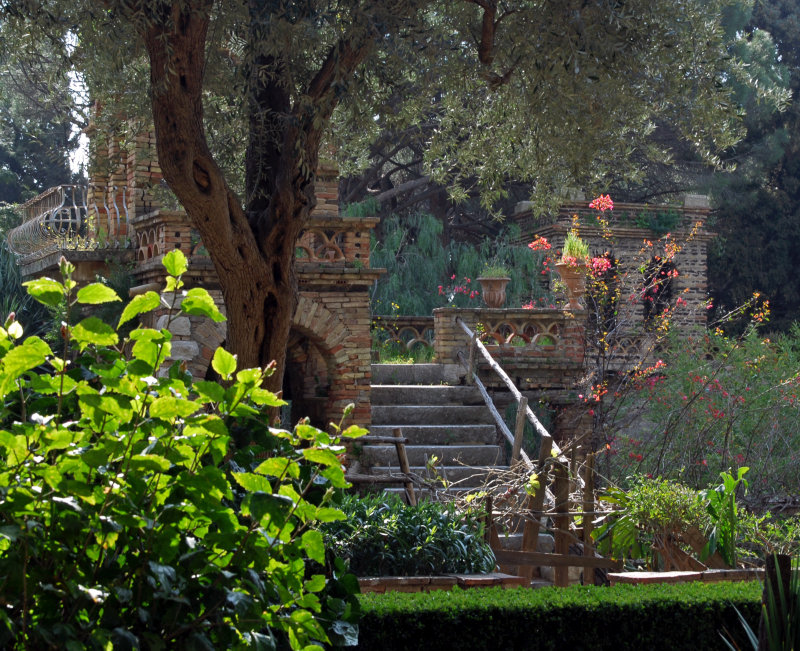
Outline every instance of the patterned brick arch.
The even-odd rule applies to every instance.
[[[317,301],[301,294],[298,303],[292,323],[292,329],[314,341],[330,358],[330,363],[337,367],[347,364],[348,355],[341,343],[343,334],[349,329],[341,317],[333,313]]]

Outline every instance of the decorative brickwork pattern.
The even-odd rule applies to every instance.
[[[642,223],[657,222],[659,216],[672,222],[670,239],[681,248],[673,260],[679,275],[672,282],[672,295],[681,297],[685,304],[674,322],[680,331],[687,332],[691,327],[706,324],[705,304],[708,298],[707,273],[707,245],[714,235],[705,228],[710,208],[707,198],[701,195],[687,195],[683,205],[652,206],[643,204],[616,203],[613,212],[604,212],[604,217],[610,218],[610,239],[605,238],[603,230],[596,223],[597,212],[589,207],[587,201],[576,201],[563,204],[555,218],[544,224],[528,211],[519,212],[512,218],[521,228],[520,242],[529,243],[536,234],[546,237],[556,249],[560,249],[569,230],[573,227],[576,215],[581,238],[588,243],[592,255],[610,254],[619,261],[619,270],[623,275],[627,270],[629,279],[640,283],[623,288],[623,297],[634,296],[644,284],[644,278],[637,268],[650,261],[653,255],[659,254],[659,233],[641,226]],[[645,311],[644,304],[638,306],[641,322]]]

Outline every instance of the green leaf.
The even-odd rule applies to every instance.
[[[312,577],[304,583],[304,588],[309,592],[319,592],[324,589],[326,582],[325,575],[315,574],[317,575],[312,575]]]
[[[272,486],[270,481],[264,476],[252,473],[233,473],[234,478],[240,486],[249,491],[256,492],[272,492]]]
[[[301,545],[309,558],[321,564],[325,564],[325,550],[322,533],[313,529],[305,532],[302,536],[301,541]]]
[[[320,474],[330,482],[333,487],[338,488],[347,488],[351,485],[346,481],[342,466],[335,467],[331,466],[323,469]]]
[[[9,432],[4,430],[0,430],[0,447],[4,448],[15,455],[17,459],[21,459],[25,457],[27,453],[27,449],[26,438],[22,435],[18,435],[16,436]]]
[[[111,346],[115,345],[119,342],[119,338],[116,332],[112,327],[96,317],[89,317],[84,319],[71,329],[72,338],[78,343],[80,350],[85,349],[88,345],[93,344],[97,346]]]
[[[261,369],[257,368],[251,368],[247,369],[243,369],[236,374],[236,381],[242,384],[253,385],[260,384],[262,373]]]
[[[173,249],[164,256],[162,263],[168,273],[172,276],[180,276],[186,272],[188,268],[188,265],[186,257],[180,249]]]
[[[160,472],[165,472],[171,467],[171,463],[165,458],[161,456],[147,454],[149,455],[133,455],[130,459],[130,466],[131,470],[136,470]]]
[[[28,294],[41,303],[53,307],[60,305],[64,301],[65,295],[65,288],[61,283],[49,278],[41,278],[23,283],[27,289]]]
[[[65,374],[63,378],[59,375],[41,375],[33,373],[29,375],[29,386],[35,391],[45,394],[57,394],[63,390],[63,394],[68,394],[77,386],[77,382],[71,377]]]
[[[155,292],[149,291],[145,293],[135,296],[124,309],[118,323],[118,328],[127,322],[140,314],[154,310],[160,305],[160,296]]]
[[[169,396],[156,398],[152,403],[150,407],[150,416],[154,418],[162,418],[168,420],[175,418],[185,418],[192,415],[201,408],[201,405],[192,401]]]
[[[278,527],[282,527],[286,519],[286,515],[290,512],[294,505],[293,500],[286,496],[274,494],[270,492],[259,492],[248,493],[242,502],[242,514],[251,516],[255,521],[267,525],[263,521],[266,516],[269,516],[270,523]]]
[[[205,289],[201,288],[193,288],[188,290],[181,304],[181,312],[191,315],[198,316],[205,316],[216,322],[220,322],[225,321],[225,317],[219,310],[211,297]]]
[[[263,388],[257,387],[250,394],[250,398],[253,403],[264,406],[273,407],[279,407],[288,404],[286,401],[278,397],[275,393]]]
[[[303,456],[309,461],[323,465],[335,467],[341,466],[341,461],[331,450],[316,448],[307,448],[302,450]]]
[[[160,349],[159,344],[149,340],[139,340],[134,343],[131,352],[133,358],[147,364],[147,368],[140,374],[147,375],[152,373],[159,359]],[[161,354],[160,360],[164,360],[164,354]],[[139,374],[137,370],[130,371]]]
[[[345,515],[340,509],[328,507],[321,507],[317,509],[316,518],[319,522],[329,522],[347,519]]]
[[[287,477],[295,478],[299,478],[300,467],[297,463],[284,457],[273,457],[265,461],[255,468],[255,472],[265,475],[277,477],[281,477],[285,473]]]
[[[224,388],[215,382],[205,381],[201,380],[193,383],[193,388],[201,398],[208,402],[214,402],[218,403],[224,400],[225,394]]]
[[[351,425],[341,432],[340,436],[344,438],[357,438],[368,434],[368,429],[355,425]]]
[[[3,359],[0,369],[0,396],[5,396],[13,387],[15,382],[23,373],[44,363],[46,359],[52,352],[48,344],[37,337],[31,336],[20,345],[10,350]]]
[[[81,288],[77,293],[77,302],[83,304],[101,304],[118,301],[122,300],[113,289],[101,283],[91,283]]]
[[[216,350],[212,359],[212,368],[224,379],[229,379],[236,370],[237,363],[236,356],[231,354],[221,347],[218,347]]]

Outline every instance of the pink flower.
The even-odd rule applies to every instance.
[[[592,274],[596,276],[600,276],[607,272],[611,267],[611,261],[607,258],[603,256],[599,256],[597,257],[593,257],[590,262],[590,269]]]
[[[589,207],[603,212],[607,210],[613,210],[613,202],[609,195],[600,195],[589,204]]]

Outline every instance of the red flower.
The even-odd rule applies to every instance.
[[[537,235],[533,241],[527,245],[528,247],[535,251],[548,250],[552,249],[551,245],[546,238],[541,236]]]

